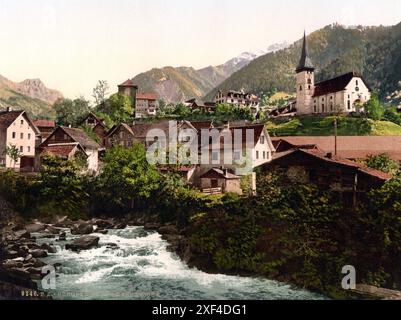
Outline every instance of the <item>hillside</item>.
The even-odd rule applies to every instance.
[[[9,107],[16,109],[24,109],[34,118],[51,118],[55,115],[51,105],[59,98],[64,97],[61,93],[55,90],[49,89],[45,86],[41,80],[37,79],[28,79],[18,83],[12,81],[0,75],[0,110]]]
[[[298,118],[278,120],[272,120],[267,123],[267,128],[271,136],[327,136],[334,135],[334,117],[298,117]],[[401,135],[401,126],[388,121],[374,121],[370,119],[347,117],[340,117],[338,120],[338,127],[337,131],[338,135],[343,136],[371,135],[376,136],[397,135]]]
[[[279,50],[287,46],[286,43],[271,45],[266,51],[262,51],[257,53],[245,52],[221,65],[217,66],[210,66],[197,70],[191,67],[171,67],[155,68],[149,71],[139,74],[132,79],[139,87],[140,91],[148,91],[157,93],[159,97],[163,99],[167,102],[181,102],[193,98],[200,98],[220,84],[235,72],[247,65],[252,60],[265,53]]]
[[[308,36],[308,47],[310,56],[316,68],[316,81],[327,79],[352,70],[361,72],[371,87],[378,89],[382,100],[390,95],[399,97],[401,90],[401,23],[391,27],[363,27],[347,28],[337,24],[328,26],[314,32]],[[301,39],[287,48],[273,53],[269,53],[254,60],[240,70],[235,73],[206,95],[205,100],[211,99],[219,89],[225,90],[232,89],[236,90],[241,88],[259,94],[270,91],[275,88],[279,91],[294,92],[295,84],[295,69],[300,57],[301,47]]]

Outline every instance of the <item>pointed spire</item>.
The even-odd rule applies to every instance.
[[[307,70],[313,71],[314,69],[314,67],[308,55],[307,48],[306,36],[306,32],[304,30],[303,44],[301,58],[297,67],[296,72],[299,72]]]

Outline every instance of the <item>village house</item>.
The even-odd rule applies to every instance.
[[[106,143],[106,139],[108,132],[108,130],[104,120],[100,118],[95,114],[91,111],[84,119],[81,123],[80,126],[89,127],[92,131],[97,137],[97,142],[103,147],[104,147]]]
[[[36,126],[40,132],[42,140],[42,142],[50,136],[50,135],[54,130],[56,126],[55,121],[53,120],[36,120],[32,123]]]
[[[301,58],[296,69],[296,109],[298,115],[317,114],[327,114],[337,112],[349,113],[363,111],[357,108],[370,99],[371,95],[371,90],[362,76],[355,72],[350,72],[331,79],[315,83],[314,67],[311,60],[308,55],[306,39],[306,35],[304,34]]]
[[[241,177],[236,175],[232,173],[227,169],[212,168],[208,171],[200,176],[200,187],[204,194],[209,194],[232,193],[236,193],[242,195],[243,192],[241,186]]]
[[[40,132],[30,119],[26,112],[22,110],[14,111],[7,107],[7,111],[0,111],[0,166],[8,168],[13,168],[29,170],[33,169],[34,164],[35,148],[41,141]],[[23,156],[15,162],[6,153],[6,147],[11,147],[14,146]]]
[[[156,113],[159,107],[159,105],[157,99],[157,95],[153,93],[138,93],[137,92],[136,97],[135,118],[145,118],[152,117],[156,116]]]
[[[199,187],[208,193],[210,188],[215,190],[217,180],[218,185],[216,188],[220,188],[222,192],[234,192],[242,194],[239,181],[244,177],[249,177],[249,188],[252,193],[256,193],[256,174],[253,169],[271,161],[275,150],[269,135],[264,124],[255,124],[233,125],[228,123],[223,126],[211,129],[218,131],[217,139],[210,138],[206,144],[200,145],[199,152],[200,163],[197,171],[195,174],[195,181],[200,181]],[[203,160],[205,151],[207,155],[206,164]],[[205,190],[204,186],[211,186]],[[220,178],[216,180],[216,175]],[[214,136],[211,132],[210,137]],[[223,184],[222,180],[226,180]]]
[[[132,107],[135,113],[135,118],[145,118],[152,117],[156,116],[157,111],[159,107],[158,98],[155,93],[147,93],[138,91],[138,86],[134,84],[132,80],[127,80],[118,86],[118,93],[127,96],[131,98],[133,103]]]
[[[216,104],[215,102],[204,102],[194,98],[186,101],[185,101],[184,105],[192,109],[193,110],[198,110],[208,112],[212,112],[215,110]]]
[[[97,172],[99,167],[98,158],[98,153],[101,148],[99,144],[89,137],[83,130],[79,129],[60,126],[56,128],[52,134],[43,142],[37,148],[35,160],[35,166],[36,170],[39,170],[43,162],[43,158],[47,155],[62,157],[70,160],[81,156],[86,160],[88,172],[89,171]]]
[[[337,144],[334,136],[290,136],[288,137],[273,137],[272,141],[276,149],[277,153],[299,148],[304,149],[317,149],[327,153],[331,153],[340,157],[355,161],[365,159],[370,156],[375,156],[383,154],[387,155],[392,159],[401,163],[401,136],[337,136]]]
[[[272,161],[261,166],[261,174],[274,172],[274,174],[282,174],[284,178],[284,183],[291,185],[295,183],[302,184],[313,183],[321,190],[325,190],[330,191],[338,195],[341,200],[348,206],[355,206],[359,200],[363,199],[367,192],[373,188],[381,185],[393,177],[389,174],[369,168],[358,163],[336,156],[331,153],[326,153],[318,150],[308,149],[293,149],[285,152],[278,153],[273,157]]]
[[[243,90],[239,91],[230,90],[226,92],[219,90],[215,97],[215,104],[229,104],[234,106],[243,107],[249,107],[256,112],[259,110],[259,99],[256,95],[249,93],[245,93]]]

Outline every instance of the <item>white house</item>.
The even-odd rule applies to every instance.
[[[17,111],[13,111],[9,108],[6,109],[8,110],[0,112],[0,166],[11,168],[33,168],[36,145],[40,143],[40,132],[30,119],[25,111],[21,110]],[[5,153],[6,147],[11,147],[15,146],[22,155],[22,157],[15,162]]]
[[[36,161],[36,167],[38,170],[41,165],[44,156],[51,155],[71,159],[75,157],[79,154],[85,158],[87,162],[87,167],[89,171],[98,171],[98,153],[101,146],[87,135],[83,130],[79,129],[60,126],[37,148]]]
[[[315,83],[314,67],[308,55],[306,40],[306,35],[304,35],[302,52],[300,61],[296,71],[296,94],[297,92],[296,104],[297,114],[301,115],[312,114],[328,114],[336,112],[348,113],[358,111],[357,107],[370,99],[371,95],[371,90],[362,76],[355,72],[350,72],[331,79]]]

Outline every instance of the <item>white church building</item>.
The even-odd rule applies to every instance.
[[[317,114],[328,114],[336,112],[350,113],[358,111],[357,106],[362,104],[369,100],[371,96],[371,90],[360,74],[354,72],[350,72],[331,79],[316,83],[314,79],[314,73],[315,69],[307,53],[306,35],[304,34],[303,44],[301,58],[298,66],[296,70],[296,81],[297,85],[296,92],[296,107],[298,115]]]

